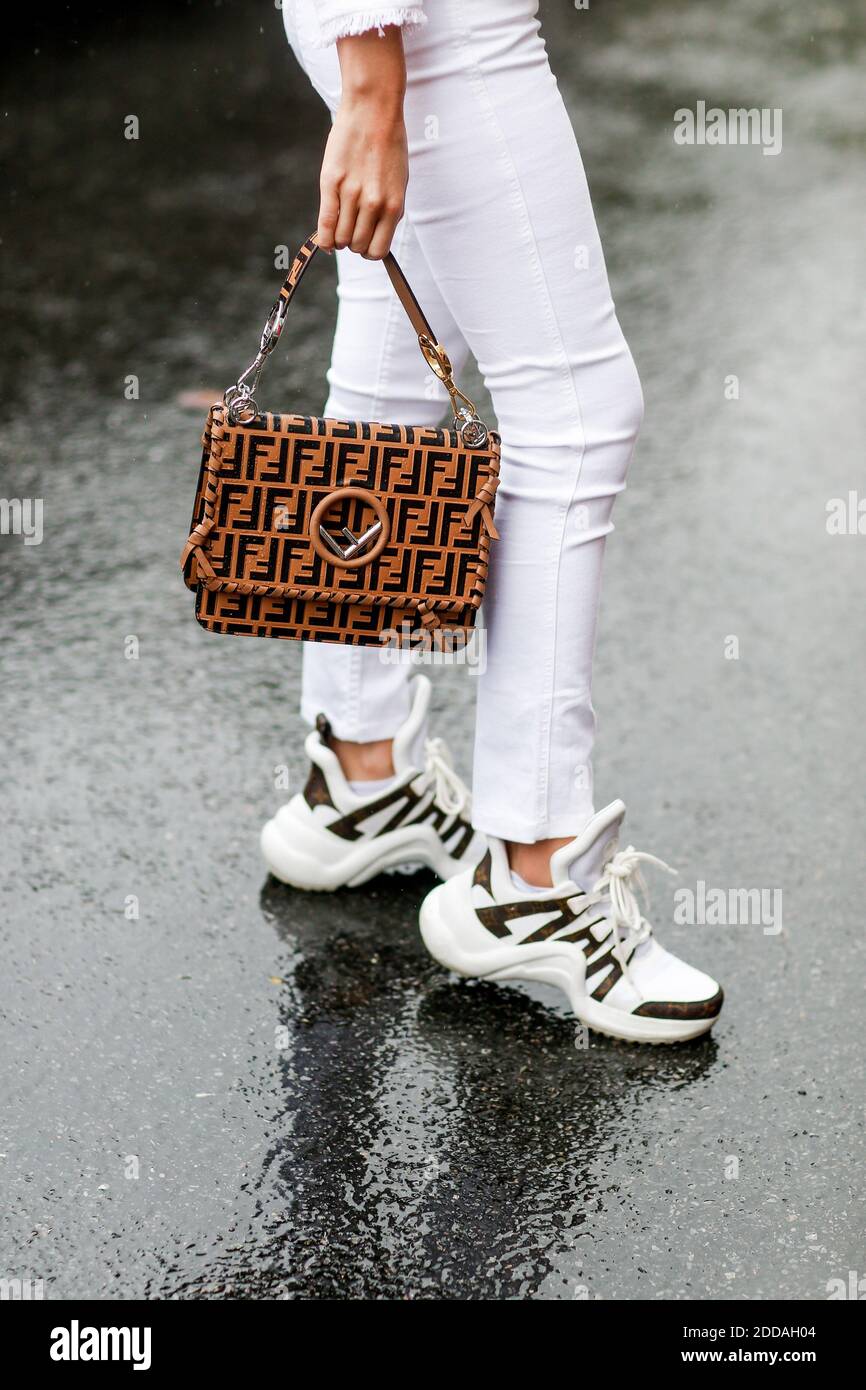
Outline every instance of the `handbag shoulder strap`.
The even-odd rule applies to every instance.
[[[382,261],[396,293],[418,337],[419,348],[425,360],[450,394],[455,426],[467,447],[481,447],[488,439],[488,430],[478,416],[475,406],[454,383],[451,363],[444,348],[438,341],[395,257],[389,250]],[[265,324],[256,358],[223,396],[232,423],[247,423],[259,413],[254,394],[267,358],[276,346],[285,324],[290,303],[303,275],[319,248],[317,233],[313,233],[303,244],[294,259]]]

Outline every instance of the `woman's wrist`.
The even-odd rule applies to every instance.
[[[403,209],[408,173],[408,152],[403,110],[406,76],[401,30],[391,25],[380,38],[375,30],[337,41],[343,85],[341,101],[327,141],[320,179],[319,245],[328,250],[347,247],[372,259],[380,259],[387,251]]]
[[[344,89],[341,96],[340,104],[338,109],[342,118],[356,119],[366,126],[384,130],[393,127],[402,126],[404,122],[403,101],[402,94],[386,93],[361,89]]]

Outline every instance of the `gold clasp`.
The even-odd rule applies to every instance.
[[[445,349],[439,344],[432,341],[427,335],[421,334],[418,341],[422,353],[426,360],[437,377],[445,383],[452,381],[452,365]]]
[[[421,352],[433,372],[443,383],[450,396],[455,427],[467,447],[481,447],[488,441],[488,430],[478,415],[475,405],[455,384],[451,362],[444,348],[425,334],[420,334],[418,339]]]

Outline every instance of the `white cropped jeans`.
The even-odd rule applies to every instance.
[[[518,843],[577,834],[593,811],[591,758],[595,728],[591,681],[603,553],[614,497],[622,490],[644,408],[637,373],[617,320],[579,149],[539,32],[535,0],[434,0],[426,27],[404,33],[408,81],[405,108],[411,166],[405,211],[392,248],[432,326],[451,357],[458,383],[468,352],[473,353],[491,396],[503,443],[492,560],[482,616],[487,631],[486,669],[479,679],[473,778],[473,821],[480,830]],[[446,415],[447,397],[426,366],[382,264],[338,251],[339,303],[325,415],[435,425]],[[323,710],[339,739],[367,741],[392,737],[407,715],[409,666],[384,663],[377,649],[310,643],[304,649],[302,715],[309,721]],[[283,0],[288,38],[301,64],[333,112],[340,100],[337,49],[315,47],[317,28],[311,0]]]

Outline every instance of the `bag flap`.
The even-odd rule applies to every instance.
[[[188,586],[310,599],[324,596],[353,603],[451,609],[480,604],[487,572],[490,537],[496,535],[492,514],[499,467],[499,436],[492,431],[483,448],[467,448],[454,429],[343,421],[298,415],[259,415],[247,424],[228,424],[223,406],[215,406],[209,416],[190,539],[182,557]]]

